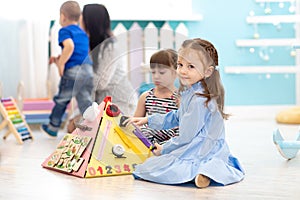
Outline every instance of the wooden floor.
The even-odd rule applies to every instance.
[[[300,155],[289,161],[286,160],[280,155],[272,141],[272,133],[275,128],[279,127],[287,139],[294,139],[298,130],[298,126],[278,125],[273,118],[278,110],[271,108],[255,108],[233,107],[228,109],[234,116],[226,122],[227,140],[233,155],[239,158],[246,172],[245,179],[239,183],[227,186],[215,186],[204,189],[198,189],[192,184],[188,184],[177,186],[162,185],[148,182],[134,180],[131,175],[116,176],[112,177],[91,178],[87,179],[74,177],[46,169],[41,167],[41,164],[54,150],[64,133],[60,132],[57,139],[52,139],[42,133],[35,127],[33,127],[35,139],[33,142],[27,142],[22,145],[18,145],[13,135],[10,135],[5,141],[0,139],[0,199],[62,199],[66,200],[73,199],[147,199],[155,200],[162,199],[228,199],[232,200],[237,199],[300,199]],[[0,132],[1,138],[5,134],[5,129]]]

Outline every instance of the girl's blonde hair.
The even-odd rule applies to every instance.
[[[177,53],[175,50],[171,49],[163,49],[165,50],[160,50],[153,54],[150,59],[150,68],[152,69],[158,67],[171,68],[175,70],[177,69]]]
[[[179,51],[190,48],[191,49],[195,50],[198,52],[199,58],[203,62],[205,67],[213,66],[214,67],[214,71],[213,72],[209,77],[205,78],[200,81],[202,84],[204,88],[204,92],[202,93],[197,93],[198,95],[203,96],[207,98],[206,103],[206,104],[212,99],[210,98],[215,98],[217,102],[218,106],[218,108],[224,119],[228,119],[229,115],[224,113],[224,101],[225,91],[221,81],[221,79],[219,71],[217,68],[218,64],[218,54],[216,49],[213,44],[206,40],[205,40],[198,38],[194,38],[196,39],[186,40],[184,41]],[[182,90],[185,88],[181,87],[180,89]]]

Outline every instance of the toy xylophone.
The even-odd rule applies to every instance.
[[[17,140],[20,144],[27,140],[33,140],[33,135],[32,137],[31,131],[28,125],[23,116],[20,112],[14,98],[10,97],[8,98],[1,98],[0,109],[1,113],[3,117],[3,121],[0,125],[0,130],[1,130],[7,126],[8,130],[4,136],[3,135],[3,139],[6,139],[9,134],[13,133]]]

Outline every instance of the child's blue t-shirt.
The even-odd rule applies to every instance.
[[[88,56],[89,52],[89,40],[87,34],[77,25],[71,25],[64,27],[59,30],[59,44],[63,49],[63,41],[69,38],[73,40],[74,46],[74,50],[71,56],[65,65],[65,70],[66,70],[75,66],[78,65],[85,63],[91,64],[91,61]]]

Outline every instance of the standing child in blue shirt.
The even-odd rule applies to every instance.
[[[51,112],[49,124],[43,124],[41,128],[44,132],[55,138],[62,122],[62,118],[65,112],[67,106],[72,98],[75,96],[81,115],[92,103],[93,75],[92,66],[88,56],[89,50],[89,40],[86,34],[79,26],[79,22],[81,11],[79,4],[75,1],[67,1],[60,7],[60,23],[62,27],[59,32],[59,44],[62,48],[62,52],[60,56],[56,58],[51,58],[49,62],[55,62],[58,68],[61,79],[59,85],[59,92],[54,98],[55,105]]]
[[[224,90],[221,81],[219,72],[217,68],[218,62],[218,55],[214,46],[208,41],[197,38],[184,41],[178,52],[177,71],[180,81],[180,88],[179,90],[181,95],[179,109],[168,113],[164,115],[157,114],[142,118],[132,118],[131,121],[141,125],[148,122],[150,127],[156,129],[168,129],[179,125],[179,136],[172,138],[162,145],[155,144],[156,148],[153,152],[156,156],[148,158],[143,164],[137,165],[133,173],[134,177],[158,183],[167,184],[178,184],[193,181],[198,188],[205,188],[213,181],[223,185],[227,185],[241,181],[244,177],[244,172],[237,158],[231,155],[230,151],[225,139],[224,119],[228,119],[228,115],[224,113],[223,109],[224,105]]]

